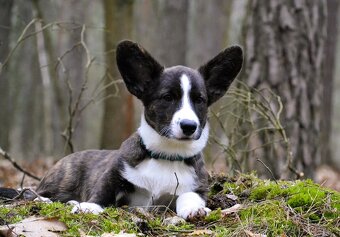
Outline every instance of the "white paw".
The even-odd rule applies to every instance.
[[[196,193],[192,192],[188,192],[183,194],[179,196],[176,202],[176,209],[177,215],[185,219],[191,219],[195,217],[198,217],[205,216],[211,211],[209,208],[205,207],[205,201]]]
[[[191,208],[183,209],[178,213],[177,214],[181,217],[187,220],[190,219],[188,220],[192,219],[196,217],[203,217],[209,214],[212,211],[208,208],[204,207],[205,208]]]
[[[34,201],[37,201],[47,203],[52,203],[52,202],[49,198],[41,197],[43,196],[39,196],[35,198]]]
[[[99,214],[105,210],[99,205],[95,203],[83,202],[80,203],[76,201],[73,200],[66,203],[73,205],[75,207],[73,207],[71,212],[74,213],[90,213],[98,215]]]

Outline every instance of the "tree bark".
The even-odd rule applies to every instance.
[[[105,94],[109,98],[105,100],[104,107],[104,114],[102,124],[102,128],[101,147],[105,149],[117,149],[123,141],[132,133],[134,128],[133,107],[133,103],[132,96],[127,91],[123,83],[118,84],[119,96],[112,97],[116,94],[116,87],[114,86],[107,87]],[[105,37],[105,44],[107,71],[106,83],[107,85],[114,82],[121,78],[116,65],[116,61],[114,51],[118,42],[127,38],[131,38],[132,31],[133,7],[133,1],[127,0],[104,0],[105,24],[106,28]]]
[[[178,65],[186,65],[187,39],[187,28],[188,6],[188,0],[174,0],[170,1],[166,0],[161,0],[157,2],[157,17],[155,20],[159,23],[156,31],[155,46],[156,46],[154,55],[158,61],[168,67]]]
[[[323,82],[324,87],[323,89],[322,110],[321,129],[322,133],[321,144],[322,151],[321,152],[322,162],[327,164],[332,165],[333,163],[331,148],[331,134],[332,130],[333,110],[333,95],[336,53],[338,33],[338,23],[339,5],[339,0],[327,0],[327,9],[328,13],[327,20],[327,35],[325,51],[324,70]]]
[[[193,68],[197,68],[219,53],[224,48],[228,45],[228,28],[231,5],[232,1],[221,1],[219,5],[214,1],[199,0],[189,1],[188,24],[187,38],[186,55],[186,64]]]
[[[302,171],[306,177],[313,177],[313,173],[321,158],[321,149],[320,144],[321,132],[320,123],[323,85],[322,78],[322,63],[324,58],[326,33],[326,2],[317,0],[274,1],[265,1],[255,0],[250,2],[246,33],[244,79],[249,86],[259,89],[268,88],[281,97],[284,108],[281,118],[290,142],[293,159],[289,165],[291,168]],[[268,166],[276,177],[287,178],[295,177],[293,173],[288,171],[287,157],[289,152],[284,143],[276,143],[264,149],[257,149],[255,153],[250,154],[250,160],[257,157]],[[259,162],[254,162],[253,167],[257,169],[260,174],[268,174],[267,170]],[[272,141],[266,140],[266,135],[261,135],[257,144],[265,144]]]
[[[60,134],[63,130],[66,123],[67,112],[65,112],[67,109],[65,99],[67,96],[67,94],[60,85],[65,85],[64,81],[59,80],[57,72],[54,67],[53,63],[56,59],[56,50],[57,46],[53,40],[51,36],[51,31],[48,29],[41,32],[44,49],[47,59],[48,71],[44,73],[48,73],[51,80],[51,84],[52,86],[49,92],[46,92],[50,98],[51,104],[55,105],[50,108],[51,112],[52,119],[51,123],[52,128],[50,132],[53,132],[51,136],[53,148],[52,146],[53,154],[57,156],[64,155],[63,151],[65,143]],[[57,6],[50,3],[38,0],[32,0],[35,12],[35,17],[42,20],[42,24],[47,24],[56,20],[52,13],[51,15],[51,10]],[[41,71],[46,70],[44,67],[41,67]],[[39,37],[40,33],[36,36]]]
[[[135,35],[137,40],[163,65],[167,67],[177,65],[186,65],[186,53],[188,52],[187,43],[187,39],[188,29],[187,24],[189,8],[189,0],[174,0],[170,1],[164,0],[154,1],[142,0],[140,1],[136,1],[134,9],[135,25]]]
[[[8,75],[8,70],[0,70],[0,96],[1,94],[0,105],[1,110],[0,117],[0,147],[6,150],[9,150],[9,134],[11,121],[10,114],[12,114],[10,103],[10,86]],[[5,59],[9,52],[9,38],[11,27],[11,16],[13,1],[4,0],[0,0],[0,63],[3,63]],[[2,67],[0,64],[0,68]]]
[[[26,159],[33,159],[45,153],[44,146],[45,136],[43,124],[44,119],[42,93],[42,84],[39,65],[38,63],[37,46],[35,37],[31,37],[24,40],[10,60],[10,69],[11,75],[10,85],[13,96],[11,119],[12,125],[10,137],[11,148],[11,152],[14,157],[23,157]],[[20,21],[13,21],[13,29],[19,29],[19,32],[14,32],[14,39],[17,39],[23,30],[33,18],[32,12],[33,8],[31,1],[18,0],[13,4],[17,12],[20,12]],[[34,25],[30,25],[32,26],[27,30],[27,34],[35,32]]]

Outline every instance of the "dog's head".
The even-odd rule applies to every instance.
[[[207,111],[208,107],[224,95],[232,82],[241,69],[243,60],[242,50],[239,46],[234,46],[226,49],[202,66],[197,70],[182,66],[177,66],[166,68],[162,66],[144,49],[136,43],[129,41],[123,41],[118,45],[116,55],[118,68],[129,91],[134,95],[141,100],[144,106],[144,118],[148,126],[149,126],[162,137],[170,140],[185,141],[192,141],[199,140],[203,131],[207,126]]]

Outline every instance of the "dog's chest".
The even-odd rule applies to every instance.
[[[142,197],[138,197],[138,193],[132,198],[139,201],[135,202],[141,205],[147,205],[151,203],[141,203],[144,202],[149,202],[150,199],[155,200],[160,197],[167,194],[172,195],[174,194],[179,195],[186,192],[193,191],[196,187],[197,176],[193,167],[187,165],[183,162],[151,159],[146,159],[135,167],[132,167],[125,163],[125,169],[123,173],[123,177],[136,186],[144,191]]]

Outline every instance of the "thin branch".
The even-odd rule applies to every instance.
[[[25,173],[24,173],[20,183],[20,188],[23,189],[24,182],[26,175]]]
[[[24,197],[25,192],[29,191],[35,195],[36,195],[36,197],[38,196],[35,191],[34,191],[30,188],[25,188],[21,190],[19,194],[12,199],[12,200],[16,200],[20,199]]]
[[[273,179],[278,186],[278,183],[272,171],[271,170],[262,160],[258,159],[256,160],[261,163],[270,173],[271,174]]]
[[[174,172],[174,173],[176,180],[176,186],[174,192],[174,194],[173,194],[171,199],[168,205],[165,210],[165,213],[167,209],[170,209],[170,206],[175,198],[176,198],[177,190],[179,186],[179,182],[178,177],[176,172]]]
[[[40,21],[40,19],[35,18],[29,22],[26,26],[17,40],[16,43],[13,48],[12,48],[2,64],[3,67],[5,67],[10,59],[11,58],[18,47],[19,45],[27,39],[55,25],[61,28],[62,28],[62,24],[71,24],[67,22],[54,22],[44,25],[40,30],[32,32],[33,33],[26,34],[30,27],[36,23],[38,21]],[[77,28],[79,27],[78,25]]]
[[[24,36],[30,27],[35,24],[36,21],[38,21],[38,19],[34,19],[32,20],[28,23],[19,37],[16,44],[12,50],[10,51],[8,55],[5,59],[2,65],[4,67],[8,62],[11,57],[16,49],[20,44],[23,40]]]
[[[21,167],[11,158],[9,154],[0,147],[0,155],[2,156],[12,164],[16,169],[30,177],[36,180],[40,181],[42,179],[38,177],[25,170]]]
[[[74,151],[74,146],[72,140],[74,131],[78,127],[80,120],[80,116],[86,107],[91,104],[91,100],[87,103],[85,103],[85,107],[81,107],[82,98],[87,88],[89,78],[88,74],[91,66],[94,60],[91,56],[87,46],[85,42],[84,37],[86,28],[84,24],[81,31],[80,40],[81,41],[76,44],[70,49],[65,52],[62,56],[58,58],[58,62],[55,68],[57,68],[60,63],[63,67],[62,61],[63,57],[80,45],[82,46],[85,52],[87,60],[86,67],[85,78],[82,83],[80,91],[75,101],[73,107],[73,90],[68,76],[66,82],[68,88],[69,96],[69,103],[68,108],[69,116],[69,120],[66,128],[62,135],[65,139],[71,153],[75,152]],[[78,118],[76,119],[77,114]]]

